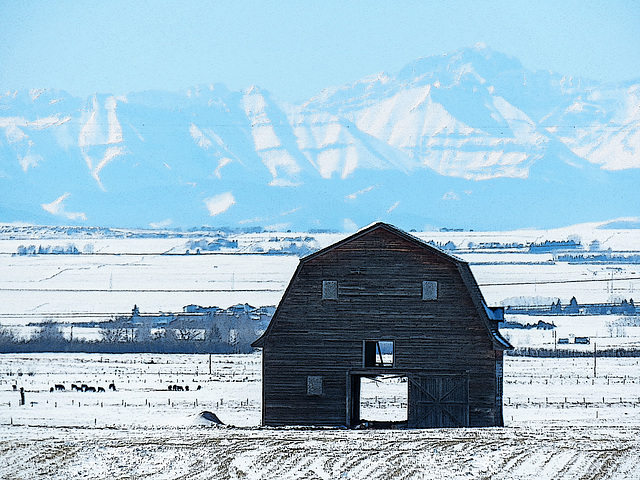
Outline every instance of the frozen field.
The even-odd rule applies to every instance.
[[[507,357],[505,364],[505,428],[404,431],[400,430],[282,429],[260,428],[260,355],[212,356],[210,375],[208,355],[3,354],[0,359],[0,479],[52,478],[57,479],[88,478],[252,478],[374,478],[387,479],[420,478],[640,479],[638,455],[640,427],[640,359],[598,358],[597,376],[593,377],[593,359],[540,359]],[[404,407],[391,398],[401,395],[401,383],[378,393],[373,387],[362,401],[375,410],[397,410]],[[216,413],[222,421],[235,427],[216,427],[197,415],[206,410]],[[104,393],[70,391],[71,383],[105,387]],[[18,406],[19,394],[12,386],[25,388],[26,405]],[[189,386],[189,391],[168,391],[168,385]],[[65,391],[49,391],[55,384],[65,384]],[[106,388],[111,382],[118,387],[115,392]]]
[[[290,255],[266,255],[251,252],[282,248],[282,238],[309,234],[278,233],[246,234],[233,237],[239,243],[235,253],[209,253],[185,255],[185,238],[103,238],[83,237],[41,238],[37,237],[13,238],[5,233],[0,238],[0,324],[18,325],[50,319],[73,322],[109,320],[115,314],[126,314],[137,303],[142,313],[175,312],[190,304],[227,307],[241,302],[257,306],[277,304],[298,264],[298,257]],[[580,303],[595,303],[637,297],[640,279],[640,265],[631,263],[599,264],[573,264],[554,262],[551,254],[531,254],[522,249],[505,248],[468,250],[468,245],[498,242],[506,245],[578,238],[585,247],[597,239],[600,250],[625,255],[640,253],[640,230],[599,230],[586,225],[550,231],[484,232],[438,232],[414,233],[424,240],[440,243],[452,242],[461,250],[453,252],[468,261],[488,303],[495,306],[514,297],[561,298],[564,304],[574,295]],[[21,245],[63,246],[71,243],[81,251],[91,253],[80,255],[14,255]],[[320,249],[346,236],[342,234],[314,234],[310,244]]]
[[[20,324],[51,318],[61,321],[105,321],[117,314],[129,313],[134,304],[138,305],[143,313],[171,312],[182,311],[182,307],[189,304],[227,306],[246,302],[256,306],[277,304],[298,263],[298,258],[293,256],[245,255],[218,254],[206,255],[178,255],[140,254],[110,255],[56,255],[20,256],[0,255],[0,322],[5,325]]]
[[[593,357],[546,359],[506,356],[504,390],[505,428],[409,431],[405,430],[280,429],[260,428],[261,368],[260,355],[213,356],[210,364],[207,355],[4,354],[0,356],[0,479],[139,479],[264,479],[403,479],[407,478],[460,479],[640,479],[640,358],[597,358],[595,376]],[[185,304],[228,306],[245,302],[256,306],[277,304],[298,263],[298,257],[253,253],[277,234],[244,235],[238,242],[240,254],[216,253],[184,256],[184,240],[173,238],[143,239],[68,239],[89,255],[13,256],[20,244],[64,244],[66,240],[0,238],[0,324],[15,327],[48,319],[71,322],[109,319],[138,305],[143,313],[180,311]],[[640,264],[571,264],[553,261],[550,254],[531,254],[511,248],[500,252],[487,250],[456,253],[468,261],[489,304],[496,305],[515,296],[537,299],[561,298],[564,305],[574,294],[582,304],[638,297]],[[416,234],[425,240],[455,243],[458,248],[485,242],[519,243],[566,239],[577,234],[585,246],[597,239],[602,250],[627,253],[640,251],[640,231],[570,229],[547,232],[439,232]],[[526,323],[555,321],[556,337],[589,336],[593,343],[570,348],[640,347],[639,327],[611,328],[612,315],[605,316],[559,317],[514,316],[508,320]],[[365,419],[399,419],[406,410],[406,384],[392,380],[383,387],[373,383],[363,387],[361,411]],[[552,331],[510,329],[507,333],[515,346],[554,346]],[[202,411],[214,412],[227,426],[217,427],[199,416]],[[72,392],[71,384],[103,387],[104,392]],[[344,235],[318,235],[318,248],[339,240]],[[25,392],[25,405],[19,405],[21,387]],[[49,390],[59,383],[65,390]]]

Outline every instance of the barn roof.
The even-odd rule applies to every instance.
[[[488,307],[467,262],[436,247],[392,225],[381,222],[376,222],[337,242],[300,259],[300,262],[293,276],[267,329],[262,336],[252,343],[253,347],[260,348],[264,346],[264,341],[269,335],[273,325],[277,320],[280,306],[286,297],[293,282],[304,265],[311,260],[316,258],[379,229],[383,229],[396,235],[455,264],[475,305],[477,312],[487,329],[488,334],[495,350],[502,350],[514,348],[500,335],[498,328],[498,320],[495,310]]]
[[[359,230],[355,233],[335,243],[302,258],[300,262],[305,262],[314,258],[322,255],[343,245],[366,235],[375,230],[382,228],[394,234],[446,258],[460,262],[464,262],[463,260],[442,250],[431,244],[425,242],[417,237],[406,232],[390,224],[379,222],[375,222]]]

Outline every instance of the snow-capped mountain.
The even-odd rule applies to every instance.
[[[345,86],[328,88],[302,105],[286,105],[256,86],[236,93],[219,84],[197,87],[181,93],[143,92],[122,96],[98,94],[84,100],[56,90],[9,91],[0,96],[0,220],[53,224],[80,223],[110,226],[195,226],[207,224],[288,228],[349,228],[381,219],[409,228],[432,226],[475,228],[553,227],[566,223],[637,215],[637,182],[640,170],[640,81],[619,85],[604,85],[588,80],[526,70],[518,60],[480,45],[446,55],[415,60],[395,75],[380,73]]]

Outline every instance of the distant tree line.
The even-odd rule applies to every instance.
[[[28,255],[77,255],[82,253],[74,244],[68,244],[63,246],[59,245],[54,246],[32,245],[25,246],[23,245],[18,246],[16,254],[21,256]],[[84,253],[93,253],[93,249],[91,245],[86,245],[84,251]]]
[[[251,312],[237,312],[233,314],[223,310],[198,315],[184,314],[168,317],[172,320],[160,325],[156,321],[167,316],[141,316],[135,306],[133,313],[130,317],[121,317],[102,324],[99,328],[99,340],[89,340],[64,336],[61,324],[48,321],[41,323],[36,332],[28,339],[19,338],[10,328],[0,326],[0,353],[45,352],[130,353],[248,353],[253,351],[251,344],[261,332],[265,321],[256,321],[256,315]]]
[[[568,349],[560,348],[556,349],[550,348],[526,347],[520,347],[512,350],[505,351],[505,354],[511,356],[521,356],[547,358],[594,357],[594,351],[590,349]],[[609,348],[598,350],[597,348],[595,353],[597,357],[640,357],[640,349],[632,347],[630,348]]]
[[[505,314],[540,315],[552,316],[555,315],[635,315],[640,314],[640,310],[636,306],[633,299],[628,300],[624,299],[617,303],[583,304],[579,304],[574,296],[568,304],[563,306],[559,299],[548,306],[508,306],[505,310]]]

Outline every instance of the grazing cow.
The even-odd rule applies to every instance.
[[[55,390],[58,391],[65,391],[65,388],[63,384],[56,384],[55,386]]]
[[[98,387],[97,390],[97,392],[105,392],[105,391],[104,387]]]
[[[200,385],[198,385],[197,388],[197,390],[201,390],[202,386]]]
[[[189,385],[185,386],[185,390],[188,391],[189,391],[189,386],[187,386]]]
[[[88,388],[89,388],[87,384],[81,384],[80,390],[83,392],[86,392]]]
[[[96,392],[96,388],[91,386],[90,386],[88,387],[87,387],[85,391],[88,392],[94,392],[94,393]]]
[[[184,390],[183,386],[178,385],[174,385],[174,391],[184,391]]]
[[[80,386],[79,388],[76,384],[72,384],[71,386],[71,390],[81,391],[80,390]]]
[[[50,392],[54,392],[54,387],[50,387]]]
[[[116,388],[115,383],[111,383],[108,388],[110,389],[108,390],[116,391]]]
[[[167,385],[169,386],[167,387],[169,391],[173,391],[173,385],[169,384],[171,385]]]

